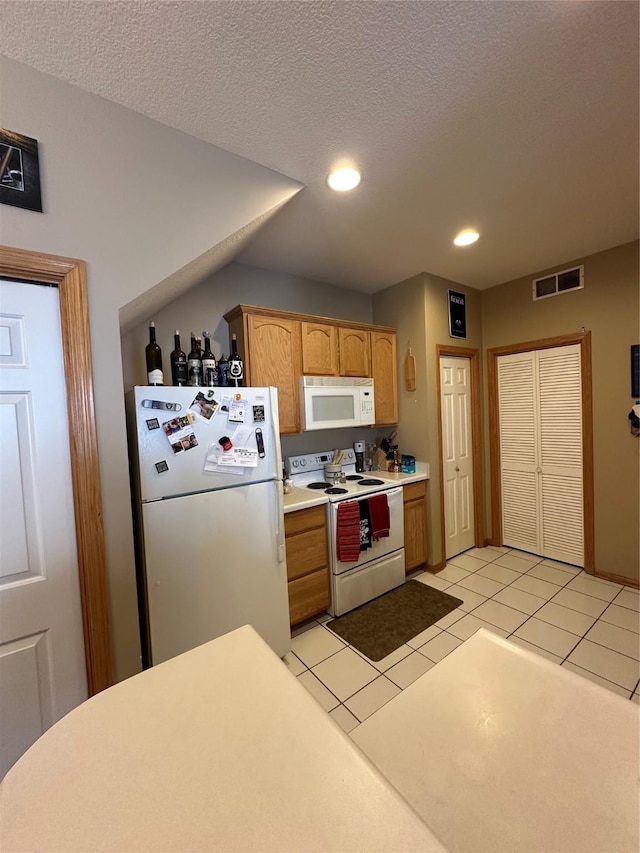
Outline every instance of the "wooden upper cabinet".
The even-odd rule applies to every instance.
[[[228,332],[237,334],[239,351],[245,362],[245,381],[247,386],[275,386],[278,392],[280,432],[284,434],[299,433],[301,428],[300,415],[300,383],[301,369],[300,320],[278,316],[273,312],[260,313],[260,309],[251,310],[251,306],[238,306],[224,315],[230,327]]]
[[[332,376],[339,375],[338,340],[338,330],[336,326],[313,322],[301,322],[302,371],[303,375]]]
[[[375,386],[375,412],[377,425],[397,424],[398,420],[396,347],[396,331],[388,327],[352,323],[333,319],[246,305],[238,305],[223,315],[229,326],[229,335],[236,333],[239,351],[244,360],[246,384],[259,387],[272,385],[278,389],[281,434],[289,434],[301,432],[300,381],[302,375],[360,377],[373,377]]]
[[[371,334],[371,351],[372,369],[371,374],[374,380],[376,425],[398,424],[397,364],[396,343],[396,332],[381,332],[373,330]]]
[[[251,386],[276,386],[278,390],[280,433],[296,433],[300,431],[300,387],[301,363],[300,340],[300,323],[294,320],[248,315],[248,334],[251,357]]]
[[[371,377],[370,347],[370,332],[364,329],[346,328],[339,328],[339,348],[340,376]]]

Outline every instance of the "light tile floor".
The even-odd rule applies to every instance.
[[[345,642],[328,628],[328,613],[293,630],[292,651],[284,660],[292,673],[347,733],[430,669],[482,626],[640,705],[640,592],[636,589],[589,576],[576,567],[515,550],[490,546],[468,551],[450,560],[445,569],[436,575],[425,572],[409,576],[463,600],[461,606],[379,662],[371,661]]]

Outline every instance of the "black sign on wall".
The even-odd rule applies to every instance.
[[[450,290],[448,292],[450,337],[455,338],[466,338],[466,315],[465,294]]]
[[[631,346],[631,396],[637,399],[640,399],[640,344]]]

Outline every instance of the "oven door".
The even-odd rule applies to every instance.
[[[389,536],[372,542],[372,547],[360,552],[359,560],[352,562],[342,562],[338,560],[336,536],[337,530],[337,519],[339,502],[330,504],[330,541],[329,545],[331,570],[333,574],[341,574],[403,548],[404,540],[403,487],[399,487],[374,493],[376,495],[383,494],[387,497],[390,520]],[[363,502],[374,495],[371,494],[355,500]]]

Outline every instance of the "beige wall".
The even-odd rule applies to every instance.
[[[485,377],[486,349],[577,332],[583,327],[592,333],[595,520],[595,559],[597,572],[638,579],[640,514],[639,499],[639,440],[630,435],[628,413],[633,402],[630,393],[630,345],[640,342],[638,243],[634,242],[582,259],[567,261],[560,269],[583,263],[585,268],[585,289],[534,302],[531,295],[532,280],[554,270],[542,270],[482,292],[424,273],[373,295],[373,321],[398,327],[400,424],[398,440],[402,450],[430,463],[428,564],[437,566],[443,558],[440,525],[440,485],[436,380],[436,344],[458,344],[481,350],[485,509],[485,535],[491,534],[487,397]],[[467,293],[467,340],[454,342],[448,335],[447,290],[451,288]],[[405,391],[402,366],[410,338],[417,364],[417,385],[415,393]]]
[[[595,557],[596,573],[619,575],[637,580],[639,576],[640,525],[639,486],[639,440],[630,434],[628,414],[632,404],[630,381],[630,345],[640,342],[638,241],[581,259],[573,260],[556,268],[561,269],[584,263],[584,289],[536,301],[532,301],[532,280],[555,270],[542,270],[520,279],[481,292],[484,349],[578,332],[584,327],[592,336],[594,467]]]
[[[481,350],[482,345],[480,303],[480,294],[476,290],[431,274],[423,273],[413,278],[373,295],[374,322],[396,326],[398,330],[398,352],[400,424],[398,435],[400,450],[430,464],[430,481],[428,485],[428,565],[437,567],[444,559],[441,532],[440,479],[439,460],[437,378],[438,364],[436,354],[436,345],[450,345]],[[453,339],[449,336],[448,297],[449,288],[464,293],[466,298],[467,339]],[[416,359],[416,392],[407,392],[404,383],[403,363],[410,340]]]
[[[297,182],[100,98],[15,62],[0,57],[0,126],[38,139],[44,213],[38,213],[0,204],[0,238],[5,245],[83,259],[87,261],[91,334],[108,580],[114,639],[113,651],[117,679],[127,677],[140,669],[139,638],[122,377],[119,310],[286,201],[301,188]]]
[[[231,262],[223,269],[149,318],[156,323],[158,341],[162,347],[165,376],[169,375],[169,354],[173,347],[173,331],[180,328],[182,348],[188,352],[190,330],[200,333],[205,330],[212,332],[212,348],[216,357],[229,352],[228,325],[222,316],[238,303],[331,317],[365,323],[372,323],[372,299],[370,295],[282,273],[273,272]],[[356,439],[361,438],[370,441],[375,431],[368,429],[323,431],[295,436],[282,437],[283,455],[290,455],[339,447],[350,447]],[[145,382],[144,348],[148,340],[148,319],[122,336],[122,364],[125,390]]]

